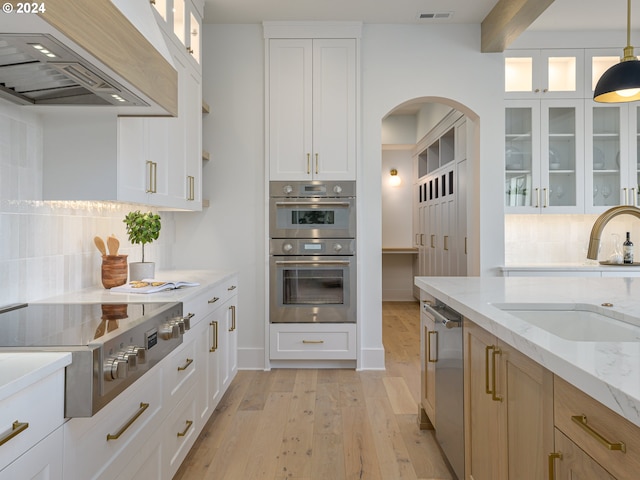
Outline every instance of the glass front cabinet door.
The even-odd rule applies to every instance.
[[[547,101],[508,101],[506,110],[505,163],[505,205],[507,213],[580,213],[584,210],[583,195],[584,170],[583,165],[583,106],[581,100],[549,100]]]

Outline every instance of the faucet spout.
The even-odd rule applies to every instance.
[[[640,219],[640,208],[634,206],[624,205],[613,207],[600,215],[596,220],[592,228],[590,236],[587,254],[587,258],[593,260],[597,260],[600,241],[601,236],[604,229],[608,222],[615,217],[624,214],[628,214]]]

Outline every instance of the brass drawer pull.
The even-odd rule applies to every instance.
[[[236,289],[237,287],[234,285],[230,285],[232,286],[228,287],[228,291],[231,291]]]
[[[25,430],[29,427],[29,422],[20,422],[16,420],[12,425],[11,429],[4,437],[0,438],[0,446],[6,443],[13,438]]]
[[[213,328],[212,346],[209,351],[211,353],[215,352],[217,350],[218,346],[218,321],[213,321],[209,323]]]
[[[590,426],[589,427],[586,415],[577,415],[571,417],[572,421],[579,425],[585,432],[595,439],[609,450],[616,450],[621,452],[626,453],[626,445],[622,442],[613,443],[609,441],[605,438],[599,433]]]
[[[219,299],[219,297],[214,297],[211,299],[207,301],[209,302],[207,303],[212,304],[218,301]]]
[[[433,330],[427,332],[427,350],[428,362],[432,363],[436,363],[438,360],[438,332]],[[432,334],[435,334],[435,348],[433,348],[431,342],[431,338]],[[433,360],[432,358],[431,352],[435,351],[435,357]]]
[[[325,342],[322,340],[303,340],[302,343],[305,344],[322,344]]]
[[[142,414],[149,406],[149,403],[145,403],[141,402],[139,409],[116,434],[107,434],[107,441],[112,440],[117,440]]]
[[[179,437],[185,437],[188,431],[191,427],[193,423],[193,421],[187,420],[185,429],[181,432],[178,432],[177,435]]]
[[[177,367],[178,372],[179,371],[183,371],[187,369],[193,362],[195,360],[188,358],[187,357],[185,365]]]
[[[495,347],[492,354],[492,400],[501,402],[503,400],[502,396],[497,393],[496,380],[496,355],[502,355],[501,348]]]
[[[563,457],[561,452],[553,452],[548,455],[548,480],[555,480],[555,462],[554,464],[555,459],[563,460],[562,459]]]
[[[485,347],[485,393],[487,394],[491,394],[493,393],[490,386],[490,379],[489,356],[489,352],[494,349],[494,346],[490,345],[489,345]]]
[[[235,305],[231,305],[229,308],[229,309],[231,312],[232,318],[231,316],[232,321],[232,325],[229,329],[229,332],[235,331],[236,327],[236,307]]]

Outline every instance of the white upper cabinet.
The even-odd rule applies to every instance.
[[[201,49],[202,43],[201,34],[204,5],[203,0],[150,0],[159,17],[159,24],[168,35],[169,33],[173,42],[180,45],[189,55],[190,58],[198,65],[200,65],[201,59]]]
[[[582,98],[584,94],[584,82],[582,81],[584,56],[583,50],[514,50],[505,52],[505,98],[518,98],[522,99],[543,98]]]
[[[267,66],[268,96],[267,117],[268,159],[271,180],[355,180],[357,136],[357,41],[351,38],[302,38],[272,39],[268,40],[268,62]]]
[[[505,113],[505,204],[507,213],[580,213],[584,211],[584,165],[583,161],[584,151],[583,100],[556,100],[534,101],[508,101]]]

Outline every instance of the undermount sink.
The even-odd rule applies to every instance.
[[[603,308],[592,305],[558,304],[494,304],[495,307],[561,338],[573,341],[594,342],[640,342],[640,326],[634,325],[615,318],[599,311]]]

